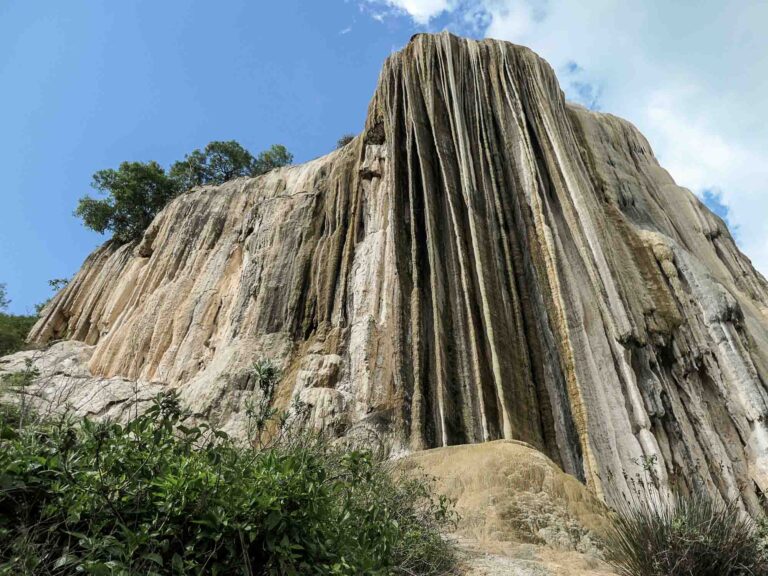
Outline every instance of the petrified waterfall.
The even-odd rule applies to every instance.
[[[128,380],[145,390],[175,387],[194,410],[233,431],[242,426],[245,401],[255,394],[246,369],[258,357],[271,357],[283,367],[279,403],[298,397],[311,407],[311,424],[344,436],[374,432],[395,452],[502,438],[521,439],[543,452],[609,502],[622,498],[638,474],[651,474],[661,485],[736,497],[753,513],[768,485],[768,284],[736,247],[724,223],[658,165],[646,140],[629,122],[566,103],[551,67],[529,49],[490,39],[478,42],[443,34],[419,35],[385,62],[363,133],[342,149],[308,163],[215,187],[198,188],[177,198],[156,219],[139,243],[119,246],[109,242],[89,257],[73,281],[50,303],[31,336],[38,344],[65,338],[68,352],[88,364],[85,373],[52,374],[40,393],[50,395],[57,386],[73,386],[80,411],[116,415],[132,397],[109,392]]]

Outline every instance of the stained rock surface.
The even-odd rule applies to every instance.
[[[40,346],[59,339],[81,342],[88,374],[77,386],[103,386],[105,381],[128,381],[145,390],[175,387],[194,410],[232,431],[241,430],[246,402],[257,393],[246,368],[259,357],[272,357],[283,369],[278,401],[286,405],[295,397],[309,404],[311,424],[347,436],[375,434],[395,453],[505,438],[524,441],[542,452],[608,503],[617,501],[643,481],[735,498],[753,514],[768,486],[768,283],[738,250],[724,223],[660,167],[646,139],[627,121],[566,103],[551,66],[527,48],[493,40],[474,41],[441,34],[419,35],[385,62],[363,132],[344,148],[305,164],[182,194],[159,214],[140,242],[119,246],[109,242],[92,254],[68,286],[52,300],[30,336]]]

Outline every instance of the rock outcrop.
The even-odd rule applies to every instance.
[[[416,452],[397,462],[401,470],[434,478],[436,491],[452,500],[459,517],[452,536],[466,565],[465,574],[482,575],[610,576],[616,574],[602,560],[600,537],[610,527],[609,510],[575,478],[562,472],[550,459],[522,442],[510,440],[499,440],[479,444],[451,446]]]
[[[234,431],[242,425],[244,404],[255,393],[246,368],[258,357],[272,357],[284,368],[278,400],[287,405],[294,396],[310,405],[312,423],[341,435],[377,433],[394,453],[505,438],[521,440],[537,448],[610,504],[632,491],[636,479],[739,499],[746,510],[755,513],[768,486],[768,283],[739,251],[723,222],[659,166],[646,139],[629,122],[566,103],[550,65],[526,48],[494,40],[474,41],[443,34],[419,35],[385,62],[363,132],[344,148],[308,163],[185,193],[161,211],[139,244],[105,244],[88,258],[75,278],[49,305],[30,336],[39,345],[60,339],[78,341],[91,378],[81,378],[77,386],[127,380],[141,388],[176,387],[193,409]]]

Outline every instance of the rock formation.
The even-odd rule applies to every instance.
[[[616,576],[616,572],[603,562],[599,539],[610,527],[609,514],[607,507],[573,477],[564,473],[548,458],[524,443],[512,440],[498,440],[479,444],[451,446],[415,452],[397,462],[402,470],[435,478],[435,490],[451,499],[459,516],[452,535],[467,566],[463,573],[475,575],[556,576]]]
[[[739,251],[723,222],[659,166],[646,139],[629,122],[566,103],[550,65],[527,48],[492,40],[474,41],[441,34],[419,35],[385,62],[363,132],[345,147],[308,163],[183,194],[164,209],[138,244],[106,244],[91,255],[71,283],[50,303],[30,336],[38,345],[67,338],[43,354],[76,356],[87,362],[87,373],[51,369],[44,394],[69,386],[78,393],[80,411],[117,414],[131,399],[126,382],[143,391],[176,387],[192,408],[233,431],[242,426],[245,402],[256,393],[246,368],[260,356],[277,360],[284,370],[278,400],[286,406],[294,396],[311,406],[311,423],[345,436],[375,432],[394,453],[505,438],[521,440],[537,448],[610,504],[632,491],[635,479],[736,498],[753,514],[768,488],[768,283]]]

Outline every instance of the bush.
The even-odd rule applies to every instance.
[[[9,354],[22,350],[26,345],[26,337],[37,319],[35,316],[17,315],[6,314],[4,311],[11,302],[8,298],[5,284],[0,283],[0,357]]]
[[[12,315],[0,312],[0,356],[4,356],[22,350],[26,347],[26,338],[38,318],[36,316],[18,315]]]
[[[348,144],[354,139],[355,135],[353,134],[345,134],[339,138],[337,142],[337,149],[338,149],[342,148]]]
[[[763,576],[768,574],[768,561],[764,538],[753,521],[740,511],[735,503],[726,504],[700,493],[688,496],[674,496],[667,499],[647,494],[621,506],[617,512],[612,527],[605,536],[606,559],[624,576]]]
[[[268,574],[280,575],[425,574],[447,573],[453,565],[451,550],[439,532],[453,517],[447,502],[434,497],[426,480],[398,475],[366,451],[343,452],[323,438],[288,432],[264,447],[243,447],[209,425],[189,425],[175,395],[158,396],[148,411],[126,424],[59,418],[21,427],[6,426],[0,442],[0,574],[211,575]]]

